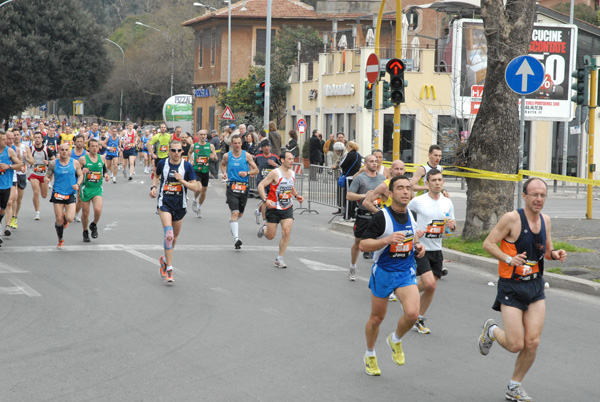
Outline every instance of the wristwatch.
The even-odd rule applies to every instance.
[[[507,257],[505,261],[507,265],[509,265],[510,267],[513,257],[509,256],[510,257]]]

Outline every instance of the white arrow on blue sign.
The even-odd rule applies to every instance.
[[[519,56],[513,59],[508,65],[505,71],[505,80],[510,89],[518,94],[523,95],[531,94],[540,88],[544,80],[544,67],[540,61],[533,57],[525,55],[527,56]]]
[[[48,108],[46,103],[44,103],[40,105],[39,108],[42,111],[46,111],[47,109]]]

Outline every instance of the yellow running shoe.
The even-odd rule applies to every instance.
[[[14,229],[17,229],[18,227],[17,221],[17,217],[12,217],[11,221],[9,226]]]
[[[387,343],[390,347],[392,350],[392,358],[395,363],[399,365],[404,365],[405,361],[405,357],[402,348],[402,341],[401,341],[397,343],[392,342],[392,334],[390,334],[387,338]]]
[[[366,374],[373,376],[377,376],[381,375],[381,372],[378,366],[376,356],[371,356],[367,357],[366,354],[364,357]]]

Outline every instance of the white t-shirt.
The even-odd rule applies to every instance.
[[[419,240],[426,247],[426,251],[434,251],[441,250],[442,246],[442,239],[444,235],[445,221],[447,219],[455,220],[454,210],[452,201],[440,194],[440,198],[435,200],[427,193],[414,198],[409,202],[408,207],[416,217],[417,221],[417,230],[425,231],[425,235]]]

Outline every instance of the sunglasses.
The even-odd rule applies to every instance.
[[[171,152],[174,152],[179,153],[183,152],[183,149],[170,149]]]

